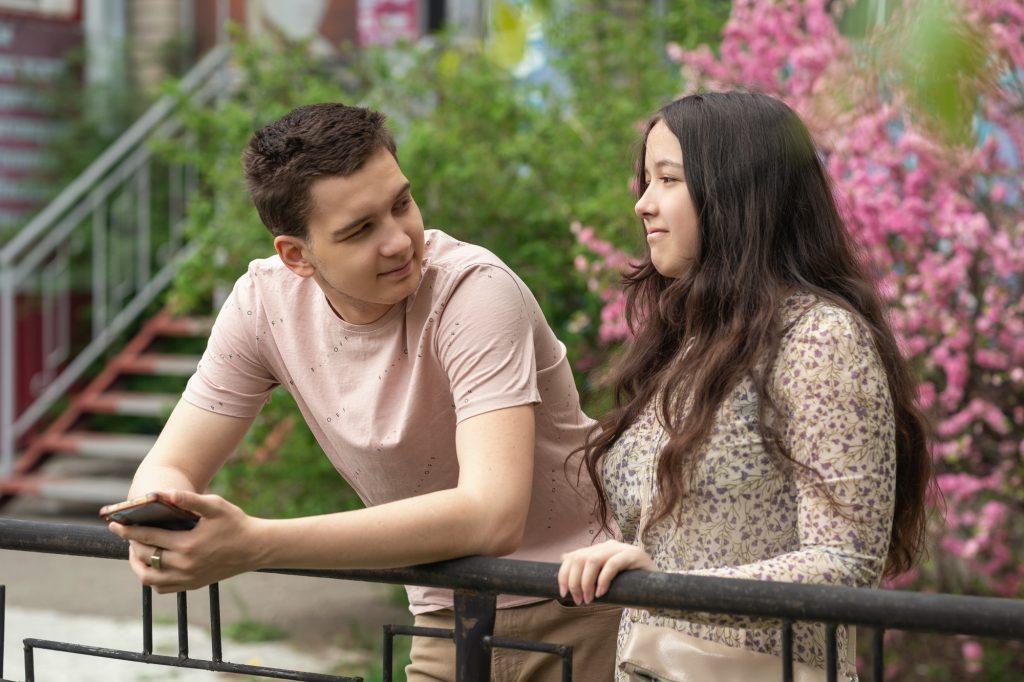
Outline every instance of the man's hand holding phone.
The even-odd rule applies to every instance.
[[[209,494],[203,495],[181,489],[153,493],[143,498],[105,507],[101,511],[101,516],[108,521],[110,531],[129,542],[129,559],[131,568],[144,584],[163,594],[195,589],[259,567],[258,519],[248,516],[240,509],[218,495]]]

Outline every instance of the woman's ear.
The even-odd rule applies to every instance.
[[[315,272],[309,246],[306,240],[300,237],[288,235],[281,235],[274,238],[274,246],[284,265],[297,275],[301,277],[311,277]]]

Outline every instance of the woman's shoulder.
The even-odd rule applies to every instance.
[[[871,347],[871,334],[866,322],[860,315],[822,297],[808,291],[798,291],[788,296],[783,303],[782,313],[783,327],[782,350],[795,345],[819,344]]]
[[[859,314],[833,302],[812,294],[805,294],[787,302],[786,325],[772,373],[774,387],[784,394],[840,390],[840,386],[865,388],[868,384],[882,392],[887,384],[885,367],[868,323]]]

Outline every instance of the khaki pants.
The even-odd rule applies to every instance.
[[[494,635],[503,637],[573,646],[573,679],[582,682],[600,682],[613,679],[616,650],[616,639],[622,608],[617,606],[598,604],[566,607],[553,600],[497,610]],[[497,648],[492,651],[492,679],[496,682],[558,682],[561,678],[561,659],[558,655]],[[455,655],[453,642],[447,639],[414,637],[411,650],[411,664],[405,668],[408,682],[454,681]],[[450,608],[416,616],[414,625],[423,627],[454,628],[454,613]]]

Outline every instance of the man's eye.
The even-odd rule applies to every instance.
[[[365,223],[356,230],[349,235],[346,239],[357,237],[364,233],[368,231],[372,224],[370,223]]]
[[[406,198],[396,203],[393,209],[394,212],[399,213],[403,212],[408,209],[411,204],[411,198]]]

